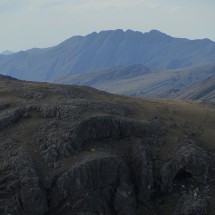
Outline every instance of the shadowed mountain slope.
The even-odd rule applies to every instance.
[[[173,98],[177,96],[180,92],[193,84],[211,76],[215,74],[215,64],[208,64],[204,65],[173,70],[156,70],[150,69],[142,65],[123,66],[119,67],[109,68],[97,71],[88,72],[87,74],[77,75],[71,75],[63,76],[55,80],[55,82],[60,83],[69,84],[84,85],[94,87],[98,89],[113,93],[129,95],[136,96],[140,96],[160,98]]]
[[[207,79],[197,83],[188,88],[181,92],[177,98],[191,100],[202,100],[211,102],[215,102],[215,76],[214,76],[207,78]]]
[[[27,215],[50,215],[85,214],[94,215],[98,214],[111,215],[176,215],[193,214],[210,215],[215,214],[215,184],[214,180],[215,166],[214,156],[215,150],[214,141],[215,137],[214,128],[215,109],[199,102],[171,101],[136,98],[111,94],[88,87],[72,86],[20,81],[10,77],[0,76],[0,214]]]
[[[63,75],[72,74],[80,74],[85,73],[90,70],[119,66],[123,66],[137,64],[142,64],[151,68],[171,69],[209,63],[213,61],[215,57],[215,43],[207,39],[199,40],[193,40],[174,38],[156,30],[145,33],[137,32],[129,30],[124,32],[123,30],[116,30],[112,31],[103,31],[99,33],[93,33],[86,36],[75,36],[54,47],[45,49],[34,49],[23,52],[19,52],[12,55],[6,56],[0,55],[0,70],[2,74],[11,75],[19,79],[43,81],[47,81],[55,79]]]

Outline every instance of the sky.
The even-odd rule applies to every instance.
[[[129,29],[137,31],[146,32],[155,29],[159,30],[172,36],[193,39],[209,38],[215,42],[215,0],[0,0],[0,52],[6,50],[19,51],[36,47],[40,48],[53,46],[75,35],[86,35],[94,31],[98,32],[102,30],[117,29],[121,29],[125,30]]]

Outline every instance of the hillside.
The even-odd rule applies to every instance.
[[[26,80],[45,81],[53,80],[64,75],[73,74],[82,74],[88,71],[117,66],[126,66],[136,64],[142,64],[150,68],[169,69],[173,69],[213,62],[215,55],[215,43],[208,39],[198,40],[193,40],[174,38],[156,30],[144,33],[132,31],[115,30],[113,31],[103,31],[99,33],[92,33],[86,36],[75,36],[54,47],[43,49],[34,49],[23,51],[7,56],[0,55],[0,70],[2,74],[13,76],[17,78]]]
[[[136,98],[111,94],[88,87],[72,86],[20,81],[10,77],[0,76],[0,214],[17,214],[48,215],[87,214],[94,215],[98,214],[113,215],[141,215],[145,214],[154,215],[197,214],[206,215],[215,214],[215,184],[214,180],[215,166],[214,156],[215,150],[214,141],[215,137],[214,128],[215,109],[207,106],[200,102],[173,101]]]
[[[189,100],[201,100],[209,102],[215,102],[215,76],[214,76],[207,78],[207,79],[197,83],[193,85],[187,89],[186,89],[179,94],[177,98]]]
[[[54,82],[66,84],[72,84],[90,86],[102,90],[113,93],[134,96],[139,96],[159,98],[173,98],[177,96],[180,92],[194,84],[207,78],[215,74],[215,63],[205,65],[189,67],[181,69],[169,70],[150,69],[145,66],[141,65],[123,66],[104,69],[102,70],[92,71],[85,74],[77,75],[68,75],[57,78]]]

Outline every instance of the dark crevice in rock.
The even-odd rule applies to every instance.
[[[186,176],[188,173],[189,175],[191,174],[193,179],[202,183],[206,183],[210,166],[210,158],[204,150],[198,146],[194,144],[187,144],[180,146],[173,157],[164,165],[161,171],[162,179],[164,187],[172,187],[174,178],[179,174],[180,176],[180,172],[182,169]]]
[[[175,176],[173,180],[173,184],[179,184],[184,185],[182,184],[187,185],[191,183],[192,183],[193,176],[192,173],[188,172],[184,169],[180,169]]]

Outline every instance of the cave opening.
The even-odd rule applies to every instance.
[[[173,182],[175,184],[183,185],[188,186],[192,184],[192,181],[193,177],[192,173],[188,172],[184,169],[180,169],[175,176]]]

